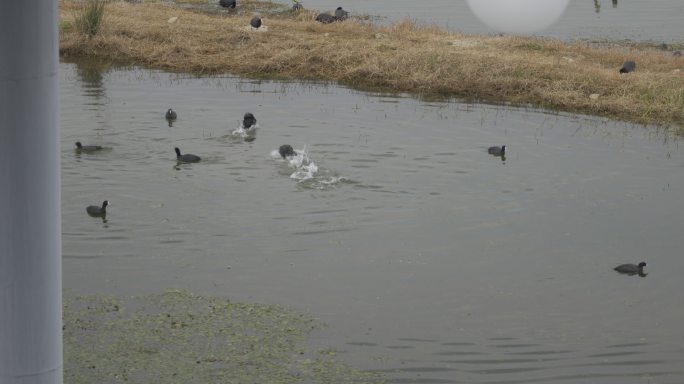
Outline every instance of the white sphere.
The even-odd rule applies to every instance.
[[[481,21],[497,31],[516,34],[528,34],[540,31],[548,27],[558,20],[565,10],[570,0],[467,0],[469,6],[472,11]]]

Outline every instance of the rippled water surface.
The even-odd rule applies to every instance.
[[[681,236],[684,225],[684,154],[678,139],[655,128],[635,127],[600,119],[494,106],[416,100],[408,97],[370,94],[331,85],[254,81],[237,78],[199,78],[146,70],[104,69],[95,65],[60,65],[61,93],[64,287],[71,292],[134,295],[179,288],[246,301],[284,304],[319,318],[331,326],[315,334],[315,343],[341,350],[340,357],[358,367],[387,373],[389,383],[684,383],[684,261]],[[613,266],[647,260],[646,277],[618,275]],[[232,135],[246,111],[255,114],[259,126],[253,135]],[[290,144],[308,159],[286,161],[271,155],[282,144]],[[106,221],[86,215],[86,205],[112,202]],[[203,157],[199,164],[176,164],[173,147]],[[98,154],[75,154],[74,141],[108,147]],[[506,160],[487,154],[488,145],[507,145]],[[163,117],[169,106],[178,111],[178,120],[170,127]],[[316,164],[300,175],[300,165]]]
[[[684,3],[680,0],[570,0],[567,10],[555,25],[539,34],[564,39],[598,39],[647,41],[676,43],[683,43],[684,29]],[[493,32],[477,20],[469,9],[465,0],[346,0],[342,2],[335,0],[306,0],[302,2],[306,7],[322,10],[333,10],[340,5],[355,14],[367,14],[381,17],[381,21],[395,21],[410,17],[424,23],[429,23],[468,33]]]

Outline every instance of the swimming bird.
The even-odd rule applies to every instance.
[[[336,18],[328,13],[322,13],[318,15],[315,20],[320,22],[323,23],[332,23],[337,20],[336,19]]]
[[[189,163],[194,162],[198,162],[202,159],[200,157],[193,154],[181,154],[180,149],[176,146],[175,151],[177,156],[177,160],[180,162],[184,162]]]
[[[286,144],[279,146],[279,154],[285,159],[288,157],[295,156],[296,154],[292,146]]]
[[[176,120],[177,118],[177,114],[173,109],[169,108],[165,115],[165,118],[168,120]]]
[[[349,13],[341,8],[343,7],[338,7],[335,11],[335,18],[340,21],[345,20],[348,16]]]
[[[248,112],[244,115],[242,124],[244,129],[248,129],[255,125],[257,121],[254,116],[253,114]]]
[[[497,146],[493,146],[488,148],[488,153],[494,156],[505,156],[505,150],[506,146],[504,145],[500,147]]]
[[[76,147],[76,151],[79,152],[92,152],[102,150],[103,148],[102,146],[94,145],[87,145],[83,146],[81,142],[77,142],[75,143]]]
[[[236,0],[219,0],[220,7],[221,6],[227,8],[235,8],[236,6]]]
[[[256,29],[260,28],[262,24],[262,21],[260,17],[259,16],[255,16],[251,19],[250,24],[251,26]]]
[[[619,71],[622,75],[622,73],[627,73],[632,72],[636,70],[636,63],[633,61],[625,61],[622,67]]]
[[[623,264],[618,266],[614,268],[614,270],[620,273],[631,275],[640,274],[638,275],[643,276],[645,275],[643,269],[647,264],[646,262],[641,262],[637,265],[633,264]]]
[[[106,208],[109,204],[110,203],[106,200],[102,203],[101,207],[99,206],[91,205],[86,208],[87,213],[91,216],[96,217],[105,217],[106,215]]]

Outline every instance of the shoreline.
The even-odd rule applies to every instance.
[[[332,81],[351,87],[410,94],[417,97],[456,98],[485,103],[503,103],[515,106],[530,106],[552,110],[606,117],[632,123],[684,128],[684,57],[656,49],[628,47],[593,47],[584,42],[569,43],[546,38],[485,35],[467,35],[448,31],[407,20],[385,26],[378,26],[363,20],[354,20],[325,24],[314,21],[317,11],[291,12],[287,6],[269,2],[244,0],[238,12],[230,12],[201,0],[186,0],[187,8],[160,2],[131,3],[122,1],[107,3],[102,30],[90,39],[73,29],[74,13],[82,4],[73,0],[60,0],[60,56],[71,59],[81,57],[120,62],[152,68],[203,75],[228,74],[277,80]],[[637,61],[637,72],[621,75],[617,71],[625,60]],[[265,28],[253,29],[248,25],[252,12],[261,12]]]

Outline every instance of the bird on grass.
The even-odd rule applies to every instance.
[[[292,146],[290,145],[284,144],[279,147],[279,154],[280,154],[282,158],[286,159],[289,157],[295,156],[296,154]]]
[[[262,20],[259,16],[255,16],[251,19],[250,23],[251,27],[255,28],[256,29],[260,28],[262,25]]]
[[[236,6],[236,0],[219,0],[219,5],[226,8],[230,8],[234,9]]]
[[[96,145],[84,145],[83,146],[81,142],[77,142],[75,143],[76,147],[76,151],[79,152],[93,152],[98,151],[104,149],[102,146]]]
[[[318,15],[315,20],[325,24],[330,23],[334,23],[332,22],[336,21],[336,18],[328,13],[322,13]]]
[[[169,108],[165,115],[165,118],[168,120],[176,120],[177,118],[177,114],[173,109]]]
[[[293,0],[294,3],[292,7],[292,11],[296,11],[294,12],[300,11],[304,9],[303,5],[297,0]]]
[[[202,159],[200,157],[193,154],[181,154],[180,150],[177,146],[175,149],[177,160],[180,162],[190,163],[194,162],[198,162]]]
[[[253,114],[248,112],[247,114],[246,112],[243,118],[243,122],[242,125],[244,129],[248,129],[255,125],[257,121],[254,116]]]
[[[642,277],[646,275],[642,269],[648,264],[645,262],[641,262],[637,265],[633,264],[623,264],[618,266],[613,269],[619,273],[626,274],[632,276],[637,274]]]
[[[335,11],[335,16],[336,20],[340,21],[345,20],[348,16],[350,14],[341,7],[338,7]]]
[[[506,146],[504,145],[500,147],[496,146],[493,146],[488,148],[488,153],[494,156],[500,156],[498,157],[505,156],[505,150]]]
[[[91,205],[86,208],[87,213],[91,216],[94,217],[105,217],[106,215],[106,208],[109,204],[109,203],[106,199],[102,204],[101,206]]]
[[[625,61],[622,67],[619,71],[621,74],[628,73],[632,72],[636,70],[636,64],[635,62],[630,60],[631,61]]]

